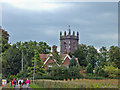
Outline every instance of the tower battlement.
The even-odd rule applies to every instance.
[[[73,31],[72,35],[70,29],[68,35],[66,35],[66,31],[65,30],[63,36],[61,31],[60,34],[60,39],[71,39],[69,38],[74,39],[78,39],[79,41],[79,33],[78,31],[76,36],[75,33],[75,31]]]
[[[72,32],[72,34],[71,34],[71,30],[69,29],[68,35],[65,30],[63,36],[61,31],[60,34],[60,54],[64,54],[68,53],[66,54],[70,53],[74,53],[74,51],[78,49],[78,43],[79,37],[79,33],[78,31],[76,36],[75,33],[75,31]],[[70,26],[69,25],[69,27],[70,27]]]

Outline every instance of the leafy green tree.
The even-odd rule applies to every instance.
[[[21,55],[18,49],[14,47],[14,45],[10,47],[3,55],[3,59],[7,61],[5,61],[6,64],[4,68],[2,69],[4,69],[3,72],[3,76],[6,77],[7,77],[9,73],[12,75],[16,75],[19,71],[21,68],[20,64],[21,66],[21,60],[20,62]]]
[[[109,60],[111,63],[115,63],[114,67],[118,67],[120,70],[120,48],[116,46],[111,46],[109,50],[108,56],[109,54]]]
[[[113,78],[117,77],[115,78],[117,78],[118,74],[118,68],[116,68],[112,65],[108,66],[103,66],[105,67],[104,71],[107,73],[108,77]]]
[[[106,48],[106,47],[103,46],[103,47],[99,49],[100,53],[99,52],[97,62],[98,66],[100,66],[104,67],[104,65],[107,65],[108,56],[108,52]]]
[[[8,32],[2,29],[0,29],[0,43],[1,45],[0,46],[2,46],[2,52],[6,52],[4,51],[7,50],[10,46],[10,44],[8,44],[9,36]],[[1,54],[1,50],[0,52]]]
[[[65,67],[56,67],[52,68],[52,72],[51,70],[50,75],[51,79],[60,80],[66,79],[70,78],[68,79],[75,78],[79,78],[83,77],[80,73],[80,69],[78,67],[74,66],[70,68],[69,69]]]
[[[87,55],[88,50],[87,52],[87,46],[83,44],[79,44],[78,50],[75,51],[73,55],[78,58],[78,59],[80,66],[85,66],[86,67],[88,63],[86,59]]]
[[[92,68],[94,68],[96,64],[97,60],[98,54],[97,50],[92,46],[88,46],[88,50],[87,59],[86,57],[88,64],[89,62],[92,66]]]
[[[42,61],[40,60],[40,56],[38,51],[36,50],[34,50],[35,53],[33,58],[32,59],[32,66],[27,68],[28,72],[29,71],[28,75],[31,76],[33,75],[34,69],[34,65],[35,67],[35,73],[37,76],[41,76],[45,74],[45,71],[43,67],[44,66]]]
[[[68,78],[68,71],[66,67],[55,67],[51,69],[53,70],[50,72],[51,79],[52,78],[53,79],[57,79],[61,80],[66,78],[67,76]]]
[[[78,66],[74,66],[68,69],[70,79],[71,78],[79,78],[83,77],[80,73],[80,68],[76,67]]]
[[[102,66],[99,66],[95,67],[95,74],[99,76],[107,77],[106,71],[105,73],[103,66],[102,68]]]
[[[56,60],[56,61],[60,66],[62,64],[62,60],[58,52],[56,51],[58,50],[54,50],[53,57],[52,58]],[[56,65],[56,64],[55,63],[55,65]]]
[[[87,67],[87,73],[93,73],[93,68],[91,64],[89,63]]]
[[[4,68],[2,68],[3,70],[3,75],[1,76],[6,77],[8,77],[8,74],[15,75],[17,74],[19,77],[27,77],[28,73],[28,69],[27,71],[28,66],[31,67],[32,65],[32,59],[34,56],[34,49],[35,49],[39,51],[42,49],[43,50],[39,53],[49,53],[50,49],[50,47],[46,44],[43,42],[40,43],[44,43],[45,44],[38,45],[40,42],[38,43],[35,41],[30,41],[28,42],[18,42],[14,44],[8,49],[3,53],[2,54],[3,58],[2,61],[3,59],[3,64]],[[21,70],[21,60],[23,57],[23,73]],[[13,67],[18,68],[17,70],[12,69]],[[45,47],[47,48],[42,48]],[[48,46],[45,46],[46,45]],[[17,64],[19,65],[16,65]],[[15,65],[17,66],[14,66]],[[16,73],[13,73],[14,72]]]
[[[71,60],[70,59],[69,67],[78,66],[77,62],[74,56],[73,56]]]

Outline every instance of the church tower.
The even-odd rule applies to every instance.
[[[66,31],[64,31],[64,35],[63,36],[61,31],[60,34],[60,54],[63,55],[61,54],[65,54],[68,53],[66,54],[70,53],[74,53],[74,51],[78,49],[79,33],[78,31],[76,36],[74,30],[72,34],[71,33],[70,27],[69,25],[69,30],[68,35],[66,35]]]

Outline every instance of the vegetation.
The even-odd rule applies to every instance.
[[[40,87],[43,88],[118,88],[118,80],[116,79],[108,79],[104,80],[106,79],[100,80],[96,80],[90,79],[92,80],[86,79],[75,79],[77,80],[68,81],[70,80],[64,81],[56,80],[52,81],[54,80],[36,80],[35,83],[36,84]]]
[[[73,56],[69,64],[69,68],[76,66],[78,66],[77,62],[74,56]]]
[[[9,38],[9,34],[5,31],[3,31],[2,37],[2,49],[0,49],[0,54],[2,57],[2,78],[7,78],[8,81],[12,80],[14,78],[18,77],[18,78],[22,77],[24,78],[28,77],[31,78],[33,74],[34,68],[34,63],[35,65],[35,79],[41,79],[39,78],[47,79],[60,80],[69,79],[71,80],[76,78],[81,79],[79,78],[98,79],[103,79],[108,78],[106,79],[120,78],[120,53],[120,48],[116,46],[112,46],[108,49],[105,47],[104,46],[99,49],[99,53],[98,50],[93,46],[88,46],[83,44],[79,44],[79,46],[78,50],[75,51],[74,54],[71,54],[72,58],[70,61],[69,66],[70,67],[63,67],[61,66],[62,60],[60,56],[56,50],[55,53],[54,51],[52,59],[53,57],[60,66],[54,65],[54,67],[50,68],[49,69],[45,71],[42,67],[46,67],[41,60],[39,54],[49,54],[51,49],[51,47],[44,42],[29,41],[27,42],[18,42],[11,45],[8,42]],[[85,83],[85,85],[76,83],[80,81],[75,81],[76,84],[70,85],[73,83],[64,82],[64,84],[61,84],[61,82],[59,82],[60,84],[60,86],[56,82],[52,85],[57,85],[53,87],[62,87],[64,85],[63,87],[75,87],[79,87],[79,85],[82,87],[87,87]],[[106,87],[117,87],[113,85],[106,83],[99,84],[89,83],[90,84],[86,83],[91,86],[87,86],[90,87],[102,87],[102,85]],[[81,71],[81,72],[84,70],[86,71],[86,76],[83,77],[82,73],[79,72]],[[21,61],[23,58],[23,72],[21,66],[22,65]],[[78,58],[78,63],[77,63],[75,58]]]
[[[29,72],[28,68],[32,67],[33,65],[33,59],[35,56],[35,52],[37,52],[37,54],[41,54],[39,53],[43,54],[43,53],[45,54],[50,53],[51,47],[44,42],[38,42],[34,41],[24,42],[19,42],[15,43],[12,45],[9,44],[9,46],[8,44],[9,36],[10,35],[6,32],[7,33],[2,33],[3,37],[4,40],[5,38],[6,42],[7,43],[2,42],[2,49],[3,47],[2,51],[3,50],[0,55],[2,55],[2,78],[7,78],[9,81],[10,79],[8,78],[14,76],[17,77],[28,77],[30,72]],[[22,65],[21,61],[23,58],[23,73],[22,70],[21,65]],[[42,64],[39,64],[42,66],[44,65],[41,65],[44,63],[38,62]],[[8,45],[9,47],[4,47],[5,44],[5,46]],[[41,58],[39,57],[38,57],[39,59]],[[36,68],[38,68],[37,65]],[[12,77],[11,79],[13,79]]]
[[[36,89],[41,88],[40,86],[34,83],[30,84],[30,87],[35,89],[33,90],[38,90]]]
[[[34,50],[35,53],[33,58],[32,59],[32,66],[30,67],[29,65],[27,69],[28,71],[28,76],[32,76],[34,71],[34,67],[35,69],[35,74],[39,76],[41,76],[45,74],[45,71],[43,67],[43,63],[40,59],[40,56],[38,51],[36,50]],[[35,64],[35,68],[34,66]]]

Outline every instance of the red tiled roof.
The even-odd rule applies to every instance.
[[[48,58],[49,54],[40,54],[40,57],[43,62],[46,62],[44,61]]]

